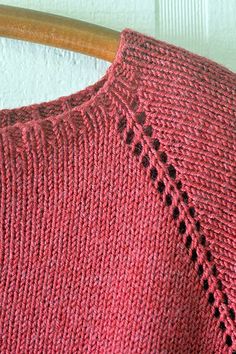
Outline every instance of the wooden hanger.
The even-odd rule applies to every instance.
[[[27,41],[71,50],[99,58],[108,61],[112,62],[114,59],[119,45],[120,33],[114,30],[79,20],[53,14],[11,6],[0,5],[0,36],[23,40]]]

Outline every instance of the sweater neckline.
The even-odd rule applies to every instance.
[[[68,95],[64,95],[51,100],[21,106],[16,108],[0,109],[0,141],[7,136],[9,142],[10,137],[14,147],[22,147],[27,140],[31,131],[38,132],[43,130],[45,136],[48,138],[53,135],[54,126],[61,122],[67,125],[69,124],[78,132],[78,127],[92,107],[96,109],[96,107],[101,106],[110,111],[112,110],[112,103],[115,99],[112,95],[112,87],[117,91],[122,88],[125,79],[128,83],[131,92],[136,89],[133,80],[135,76],[135,48],[142,39],[144,35],[134,30],[126,27],[121,31],[117,51],[114,59],[106,70],[104,75],[94,83],[80,90],[74,92]]]

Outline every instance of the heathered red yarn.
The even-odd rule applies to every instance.
[[[83,90],[51,101],[0,111],[0,353],[188,353],[236,353],[236,166],[235,162],[236,114],[236,75],[217,63],[126,27],[122,32],[116,58],[99,81]]]

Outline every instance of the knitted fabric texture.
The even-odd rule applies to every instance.
[[[236,353],[236,162],[236,74],[224,67],[208,59],[129,28],[122,30],[116,57],[100,80],[80,91],[53,100],[12,109],[0,109],[0,353],[162,353],[189,354]]]

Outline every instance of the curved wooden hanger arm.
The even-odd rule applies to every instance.
[[[28,41],[32,42],[75,51],[112,62],[114,59],[119,45],[120,33],[111,29],[93,24],[83,21],[53,14],[22,8],[4,5],[0,5],[0,36]]]

